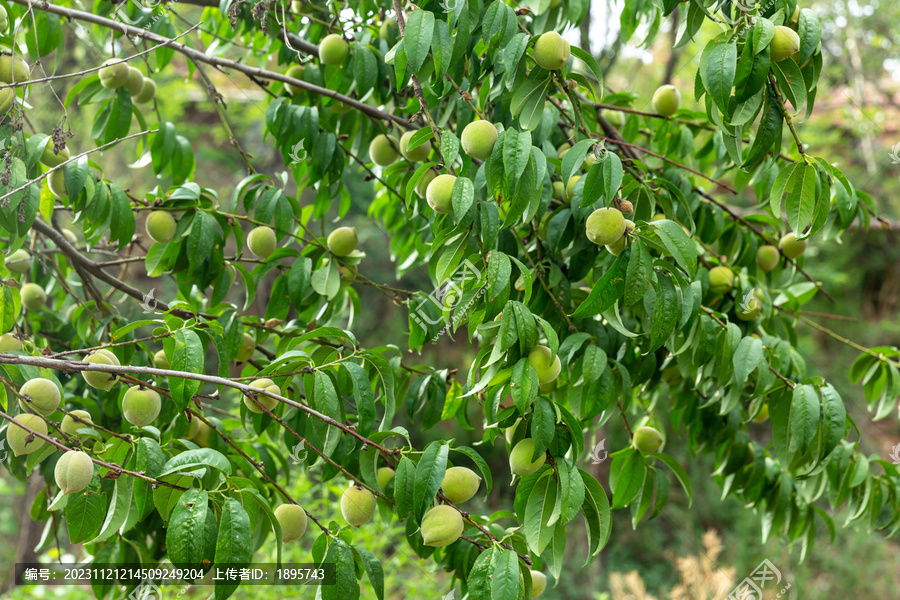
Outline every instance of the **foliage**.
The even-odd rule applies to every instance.
[[[689,45],[701,26],[714,21],[722,31],[703,48],[692,94],[703,110],[679,109],[670,117],[634,109],[635,96],[603,93],[603,74],[593,56],[574,45],[567,64],[552,72],[535,65],[533,47],[541,34],[578,25],[588,10],[588,0],[531,0],[517,10],[500,1],[435,2],[388,9],[375,2],[222,3],[203,11],[202,38],[214,51],[200,51],[165,7],[97,5],[95,15],[63,4],[32,6],[12,0],[5,40],[13,54],[26,56],[36,80],[76,37],[125,57],[133,41],[151,74],[182,67],[207,83],[224,129],[232,131],[209,74],[216,68],[251,78],[268,92],[263,126],[285,169],[266,174],[231,136],[249,173],[237,186],[220,194],[194,159],[199,153],[176,119],[95,71],[107,56],[56,76],[79,78],[62,100],[71,115],[93,115],[90,139],[67,140],[65,120],[49,134],[26,131],[25,115],[49,96],[46,82],[16,83],[25,100],[14,103],[1,125],[6,148],[0,207],[4,257],[26,247],[34,260],[23,274],[7,269],[0,293],[0,333],[15,332],[1,358],[5,420],[12,419],[23,382],[41,376],[60,384],[64,406],[48,416],[50,445],[4,463],[18,478],[38,469],[49,485],[31,513],[85,546],[96,562],[246,563],[265,549],[285,550],[274,508],[285,502],[303,504],[310,520],[310,562],[336,564],[337,583],[322,588],[322,597],[358,598],[361,582],[383,599],[384,566],[336,509],[307,505],[283,486],[291,460],[319,467],[322,480],[362,486],[377,495],[380,514],[403,524],[410,549],[449,572],[473,599],[531,597],[531,568],[562,577],[568,526],[581,516],[587,536],[587,565],[611,539],[612,511],[628,508],[633,527],[664,512],[674,482],[693,500],[692,481],[665,444],[716,457],[715,479],[723,491],[760,513],[764,538],[783,535],[806,555],[823,522],[834,536],[834,518],[819,505],[846,509],[845,521],[892,534],[900,527],[900,476],[895,465],[859,453],[841,396],[823,377],[809,375],[794,332],[802,307],[825,290],[805,272],[802,255],[782,256],[771,273],[756,265],[757,250],[789,233],[804,241],[869,223],[874,203],[825,158],[806,153],[799,124],[812,114],[823,63],[819,17],[793,0],[775,0],[748,10],[736,3],[693,0],[682,7],[676,47]],[[510,479],[487,465],[482,451],[441,436],[427,444],[395,421],[403,412],[423,431],[447,422],[483,433],[481,444],[513,447],[529,437],[535,471],[516,479],[514,504],[491,514],[477,515],[448,501],[440,491],[446,468],[465,465],[481,476],[485,495]],[[398,275],[424,265],[436,290],[430,294],[373,281],[366,274],[365,248],[329,253],[325,224],[348,213],[352,196],[345,178],[361,171],[376,184],[368,214],[386,229]],[[417,351],[447,335],[465,336],[477,352],[466,373],[415,364],[395,345],[362,346],[352,329],[355,318],[372,318],[360,301],[358,286],[372,286],[408,310],[407,349]],[[584,431],[620,421],[627,432],[651,425],[666,437],[662,453],[625,448],[612,454],[609,490],[578,464],[586,455]],[[855,348],[862,353],[851,369],[877,418],[893,412],[900,389],[897,348]],[[156,174],[158,186],[140,195],[104,177],[100,159],[136,142],[140,166]],[[58,495],[52,467],[66,449],[81,447],[95,459],[95,476],[85,493]],[[465,516],[464,536],[441,548],[425,546],[418,526],[434,504],[446,504]],[[626,0],[621,33],[626,42],[640,30],[650,38],[681,3]],[[153,423],[137,429],[122,419],[121,401],[128,385],[153,388],[163,399]],[[596,244],[587,219],[599,209],[616,209],[633,221],[607,249]],[[480,119],[497,125],[498,137],[484,160],[465,155],[460,140],[465,125]],[[148,277],[175,281],[179,299],[165,304],[139,288],[131,257],[143,262]],[[177,225],[144,249],[139,224],[149,211],[169,211]],[[801,44],[795,56],[773,63],[768,45],[785,24],[796,29]],[[244,249],[251,228],[272,227],[278,248],[260,259]],[[348,58],[329,48],[327,66],[317,59],[316,43],[337,31],[350,40]],[[90,411],[93,420],[72,436],[56,427],[75,408]],[[773,439],[769,449],[749,441],[748,427],[768,414]],[[750,215],[728,206],[726,192],[753,191],[759,203]],[[43,287],[47,300],[22,309],[25,281]],[[427,160],[414,163],[388,148],[406,131],[403,155],[425,147]],[[453,175],[441,193],[417,184],[436,173]],[[100,349],[113,352],[102,364],[70,360]],[[122,597],[141,582],[124,589],[94,587],[98,597]],[[385,490],[375,478],[384,465],[397,471]],[[727,266],[725,285],[710,286],[710,270]],[[63,145],[73,158],[46,169]],[[370,142],[378,137],[378,166],[369,159]],[[263,315],[248,309],[259,296],[266,301]],[[228,598],[235,586],[219,585],[215,597]],[[746,319],[751,301],[763,307]]]

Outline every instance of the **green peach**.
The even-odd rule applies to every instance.
[[[20,389],[21,396],[18,400],[19,406],[24,411],[31,411],[47,417],[57,410],[61,402],[61,394],[59,389],[53,381],[43,378],[33,378],[24,383]]]
[[[176,231],[177,224],[171,212],[162,210],[154,210],[148,215],[145,222],[145,228],[148,236],[156,242],[163,243],[167,243],[173,239]]]
[[[91,481],[94,471],[93,460],[83,451],[67,451],[57,462],[54,472],[56,482],[63,494],[76,493],[86,489]]]
[[[47,442],[41,438],[34,436],[33,440],[29,442],[28,437],[32,434],[23,428],[26,427],[36,432],[46,436],[48,432],[47,424],[42,418],[36,415],[28,413],[24,413],[16,416],[7,428],[7,444],[16,456],[33,453],[41,449]],[[22,427],[16,426],[17,423],[22,425]]]
[[[783,255],[790,259],[794,259],[798,258],[804,254],[808,246],[808,240],[798,240],[793,233],[788,233],[781,238],[779,246]]]
[[[32,262],[32,257],[25,249],[20,249],[6,256],[4,263],[6,269],[15,274],[22,274],[30,269]]]
[[[461,144],[464,152],[470,157],[481,160],[486,160],[491,156],[493,149],[498,138],[498,133],[496,127],[488,121],[481,120],[469,123],[463,130],[461,138]]]
[[[264,259],[268,258],[274,251],[277,245],[277,238],[274,230],[267,226],[257,226],[248,234],[247,241],[247,246],[251,253],[259,258]]]
[[[537,471],[546,462],[546,454],[539,455],[536,460],[532,461],[532,457],[534,453],[535,446],[533,438],[524,438],[514,447],[510,453],[509,459],[510,469],[512,474],[522,477],[529,475]]]
[[[662,116],[668,117],[674,114],[679,109],[681,97],[679,90],[674,85],[663,85],[657,89],[652,98],[652,105],[655,112]]]
[[[26,283],[21,287],[20,294],[22,303],[28,310],[35,311],[40,310],[45,305],[47,298],[46,294],[43,288],[37,284],[33,283]]]
[[[621,239],[626,231],[627,227],[623,214],[614,208],[601,208],[594,211],[586,220],[586,235],[591,242],[595,244],[605,246],[613,244]]]
[[[471,499],[477,493],[482,479],[476,473],[469,469],[464,467],[452,467],[446,470],[441,486],[442,493],[449,501],[457,504]]]
[[[282,504],[277,507],[274,512],[275,516],[278,521],[282,531],[282,538],[285,543],[293,541],[300,538],[305,532],[307,528],[307,516],[302,507],[296,504]]]
[[[93,422],[90,413],[84,410],[72,410],[66,415],[62,419],[60,427],[61,431],[69,435],[77,435],[78,429],[84,429],[93,427]],[[79,421],[72,417],[76,417],[81,420]]]
[[[453,212],[452,199],[453,189],[457,178],[449,174],[441,174],[434,178],[428,185],[426,192],[426,199],[429,205],[434,210],[439,213],[448,214]]]
[[[429,510],[424,516],[421,523],[421,532],[425,546],[440,547],[447,546],[457,541],[464,531],[464,523],[462,517],[458,511],[448,505],[439,505]]]
[[[759,268],[766,273],[771,272],[777,266],[780,261],[780,254],[778,248],[772,245],[764,245],[760,247],[759,246],[756,257],[756,261]]]
[[[358,236],[355,228],[351,227],[339,227],[330,233],[327,239],[327,245],[328,249],[334,256],[341,257],[347,256],[357,248],[358,242]]]
[[[529,364],[535,369],[540,384],[546,384],[555,381],[561,371],[561,362],[558,355],[554,357],[550,348],[542,345],[537,345],[530,350],[528,357]]]
[[[550,31],[541,35],[537,40],[534,47],[534,60],[541,67],[547,70],[557,70],[562,68],[567,62],[570,56],[570,45],[567,40],[554,31]]]
[[[332,66],[342,64],[348,56],[350,48],[346,41],[338,34],[329,34],[319,42],[319,57],[322,64]]]
[[[411,162],[422,162],[427,160],[430,152],[430,148],[428,143],[423,144],[409,151],[409,144],[414,132],[408,131],[401,136],[399,144],[399,149],[402,156]]]
[[[377,165],[384,167],[393,164],[400,156],[398,149],[400,144],[394,137],[381,134],[373,139],[369,146],[369,151],[370,159]]]
[[[264,411],[257,403],[269,411],[273,411],[280,401],[269,396],[261,394],[256,394],[256,403],[245,393],[243,397],[243,402],[249,411],[261,415]],[[261,378],[249,383],[250,387],[261,389],[273,394],[281,395],[281,390],[271,379],[265,378]]]
[[[659,450],[663,443],[663,437],[659,431],[651,427],[644,426],[634,430],[633,441],[634,447],[639,451],[645,453],[654,453]]]
[[[716,266],[709,270],[709,288],[710,292],[716,295],[723,295],[731,291],[734,286],[735,276],[733,272],[729,267],[723,266]]]
[[[340,502],[342,517],[352,526],[358,528],[370,521],[374,515],[376,504],[376,498],[369,490],[361,486],[355,486],[348,488],[343,494]]]
[[[144,427],[152,423],[159,414],[161,407],[161,398],[158,392],[152,389],[141,386],[133,386],[126,391],[123,397],[122,403],[123,415],[128,422],[137,427]]]

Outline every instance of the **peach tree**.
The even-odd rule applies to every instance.
[[[825,329],[801,308],[827,291],[804,270],[806,245],[874,219],[874,201],[801,140],[802,124],[812,113],[823,62],[820,20],[796,1],[626,0],[619,30],[626,42],[640,30],[649,43],[661,26],[677,28],[676,45],[700,52],[693,85],[663,86],[652,97],[607,90],[597,59],[562,36],[586,18],[589,0],[424,0],[418,4],[364,0],[185,0],[175,3],[54,3],[2,0],[0,80],[4,156],[0,205],[4,278],[0,291],[0,394],[9,472],[21,479],[37,471],[47,484],[30,511],[51,536],[82,544],[95,563],[243,564],[285,544],[306,544],[311,563],[335,565],[336,582],[319,590],[324,598],[385,597],[383,566],[353,533],[375,516],[404,521],[410,548],[450,573],[472,599],[533,597],[563,574],[568,524],[583,518],[591,563],[611,538],[611,510],[628,510],[635,525],[660,515],[672,492],[693,497],[689,477],[667,448],[713,455],[717,485],[759,514],[764,535],[782,535],[804,553],[838,509],[848,522],[894,534],[900,526],[898,466],[860,453],[841,396],[827,380],[811,374],[796,347],[798,322]],[[174,70],[199,84],[247,173],[237,184],[223,190],[196,159],[198,143],[185,135],[177,99],[159,97],[161,76]],[[334,224],[351,209],[349,178],[365,178],[375,190],[367,215],[387,232],[397,275],[426,269],[434,289],[412,290],[371,279],[355,229]],[[262,93],[258,127],[284,166],[266,173],[228,124],[235,113],[215,87],[221,73]],[[863,353],[850,370],[876,418],[892,413],[900,388],[897,349],[856,347]],[[361,285],[387,294],[406,319],[408,348],[361,345],[351,328],[356,315],[377,320],[360,302]],[[286,490],[290,450],[303,443],[305,464],[346,489],[332,514],[313,514]],[[608,482],[582,468],[591,451],[586,439],[601,427],[622,429],[633,442],[612,452]],[[415,352],[454,336],[474,347],[474,361],[455,372],[415,363]],[[475,448],[444,438],[418,447],[401,414],[422,430],[449,421],[483,436]],[[133,167],[153,172],[157,186],[136,191],[104,174],[133,151]],[[514,503],[488,515],[468,511],[466,501],[514,482]],[[482,453],[495,444],[509,453],[510,471],[492,473]],[[166,304],[146,291],[156,277],[177,286],[178,298]],[[58,113],[52,131],[34,131],[30,111]],[[141,583],[95,588],[98,597],[122,597]],[[77,119],[91,123],[89,135],[75,136],[68,126]],[[750,441],[753,428],[767,428],[771,444]],[[217,584],[215,598],[233,595],[237,584]],[[264,313],[251,308],[265,294]]]

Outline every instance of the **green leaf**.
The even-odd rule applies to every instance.
[[[698,255],[696,245],[680,225],[674,221],[664,219],[652,223],[656,226],[656,231],[659,237],[673,257],[678,265],[682,267],[692,278],[696,275]]]
[[[447,443],[442,441],[435,441],[428,445],[416,467],[414,490],[414,508],[416,520],[420,522],[424,513],[431,504],[441,486],[446,470],[449,447]]]
[[[820,404],[814,387],[810,385],[796,385],[793,391],[788,422],[788,427],[790,434],[789,452],[794,453],[799,451],[803,452],[814,441],[818,431],[820,414]]]
[[[727,42],[720,40],[712,40],[707,47],[705,71],[702,72],[704,85],[722,113],[727,112],[729,100],[734,83],[737,60],[737,47],[735,41]]]
[[[75,544],[84,542],[96,536],[100,531],[106,512],[106,494],[95,491],[87,490],[77,494],[71,494],[64,512],[70,543]]]
[[[783,115],[777,100],[770,86],[767,86],[765,101],[759,126],[756,137],[744,161],[742,168],[747,171],[752,170],[761,163],[770,150],[777,154],[781,144],[783,124]]]
[[[250,520],[243,506],[236,499],[229,497],[224,497],[218,528],[218,534],[214,556],[216,564],[226,564],[230,567],[239,567],[248,564],[252,556],[251,546],[248,542],[251,538],[251,531]],[[216,581],[215,588],[215,600],[225,600],[231,596],[240,584],[226,581]]]
[[[670,276],[661,272],[658,278],[658,284],[652,319],[650,341],[648,352],[654,352],[662,347],[675,330],[681,313],[678,295]]]
[[[610,473],[610,481],[613,492],[612,508],[617,509],[628,505],[637,495],[640,491],[643,483],[646,466],[641,453],[629,447],[621,454],[614,458]]]
[[[170,361],[172,370],[196,373],[204,373],[204,348],[199,336],[191,329],[178,329],[171,338],[167,338],[164,343],[166,354]],[[191,398],[201,387],[202,382],[178,377],[169,377],[169,387],[174,404],[179,412],[186,408]]]
[[[542,455],[550,446],[555,432],[556,422],[556,414],[552,403],[546,398],[542,396],[536,399],[531,424],[531,435],[534,441],[534,453],[533,458]]]
[[[750,374],[760,365],[763,358],[763,348],[762,341],[758,338],[750,336],[746,336],[741,341],[732,358],[734,369],[735,377],[739,385],[743,385],[747,380]]]
[[[411,514],[414,508],[416,465],[408,458],[404,456],[401,458],[396,470],[394,480],[394,498],[397,507],[396,511],[398,519],[402,519]]]
[[[693,501],[693,496],[691,484],[688,475],[681,466],[676,462],[674,458],[667,454],[659,452],[653,455],[655,459],[657,459],[664,463],[671,470],[678,480],[687,495],[689,502],[689,508]]]
[[[583,567],[593,561],[609,540],[612,522],[610,505],[605,491],[598,481],[584,470],[578,469],[585,488],[585,495],[581,510],[587,527],[588,545],[588,557]]]
[[[126,476],[122,476],[115,480],[114,489],[107,512],[106,517],[98,534],[87,543],[92,544],[98,543],[106,540],[113,536],[126,521],[133,501],[132,485],[134,481],[132,477]]]
[[[631,244],[631,255],[626,273],[624,299],[625,306],[630,306],[639,302],[652,287],[651,281],[652,271],[652,259],[646,245],[638,239]]]
[[[156,441],[148,437],[142,437],[137,441],[136,456],[136,470],[144,473],[150,477],[157,478],[166,462],[166,457],[159,445]],[[133,489],[136,509],[138,510],[141,519],[145,518],[154,508],[152,483],[140,479],[135,479]]]
[[[538,395],[539,389],[539,385],[536,373],[526,357],[522,357],[514,365],[510,382],[510,393],[517,408],[521,414],[525,414],[527,409]]]
[[[594,285],[589,295],[570,316],[577,318],[592,317],[605,311],[614,305],[623,295],[625,291],[625,279],[630,253],[624,250],[598,281]]]
[[[521,596],[518,558],[515,552],[508,550],[499,550],[493,554],[491,565],[491,600],[518,600]]]
[[[529,550],[540,555],[552,539],[553,529],[549,524],[557,499],[557,482],[550,476],[550,472],[546,471],[536,482],[529,495],[525,510],[524,531]]]
[[[201,448],[186,451],[177,455],[164,464],[161,472],[156,477],[162,477],[174,473],[199,467],[204,467],[209,466],[217,469],[229,476],[232,472],[231,464],[226,456],[215,450],[207,448]]]
[[[209,508],[209,500],[207,491],[193,488],[186,491],[177,502],[171,516],[166,533],[166,543],[169,559],[175,566],[190,568],[205,568],[205,562],[214,560],[216,537],[216,522],[215,515]]]
[[[796,166],[787,185],[787,194],[785,200],[785,211],[792,230],[797,237],[801,237],[811,222],[815,210],[816,200],[816,185],[817,175],[815,167],[805,164]]]
[[[408,13],[403,43],[408,63],[414,73],[418,73],[428,55],[434,31],[434,15],[431,11],[417,10]]]
[[[356,574],[356,565],[351,547],[340,538],[333,538],[324,557],[323,563],[334,563],[336,570],[336,585],[324,585],[319,588],[323,600],[358,600],[360,592]]]
[[[821,404],[823,423],[822,434],[822,444],[823,452],[821,458],[825,458],[837,447],[844,435],[847,419],[845,406],[837,390],[829,384],[822,387],[820,391],[822,400]]]
[[[358,553],[369,580],[375,592],[376,597],[380,600],[384,600],[384,574],[382,564],[371,551],[361,547],[357,547],[353,549]]]

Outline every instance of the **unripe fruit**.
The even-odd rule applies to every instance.
[[[801,10],[799,4],[795,8],[795,10],[791,17],[787,22],[787,26],[796,31],[799,25],[799,21],[800,15]]]
[[[394,39],[399,35],[399,28],[396,22],[391,18],[387,18],[382,23],[379,30],[379,38],[392,44]]]
[[[709,288],[710,292],[716,295],[722,295],[728,293],[733,289],[734,285],[735,276],[731,269],[725,266],[717,266],[709,270]]]
[[[256,347],[256,343],[253,337],[249,334],[245,332],[242,339],[242,345],[240,350],[234,359],[239,362],[243,362],[249,360],[254,352]]]
[[[566,186],[563,182],[559,181],[555,181],[553,184],[552,198],[560,201],[567,200]]]
[[[377,470],[376,474],[376,478],[378,485],[382,492],[386,492],[388,485],[395,475],[394,469],[387,467],[382,467]]]
[[[611,124],[618,129],[621,129],[625,124],[626,120],[625,116],[623,112],[617,110],[603,109],[601,112],[601,116],[605,118]]]
[[[92,387],[108,391],[112,388],[116,380],[115,376],[110,373],[95,371],[82,371],[82,375],[87,383]],[[119,365],[118,359],[111,352],[101,349],[84,358],[83,361],[89,363],[111,365]]]
[[[554,357],[550,348],[542,345],[535,345],[529,353],[528,358],[529,363],[535,369],[540,384],[546,384],[555,380],[559,375],[561,371],[561,362],[558,355]]]
[[[613,208],[601,208],[594,211],[586,220],[586,235],[591,242],[598,245],[610,245],[618,241],[622,238],[626,231],[626,224],[623,214],[619,211]]]
[[[321,62],[326,65],[337,65],[342,64],[349,54],[349,46],[345,40],[338,34],[328,34],[319,44],[319,57]]]
[[[272,394],[281,395],[281,389],[271,379],[265,378],[261,378],[249,383],[250,387],[262,389]],[[256,397],[257,402],[268,410],[272,412],[278,404],[279,400],[262,394],[257,394]],[[246,393],[242,399],[246,407],[252,412],[258,414],[265,412]]]
[[[426,199],[429,205],[434,210],[439,213],[448,214],[453,212],[452,203],[452,198],[453,190],[456,180],[455,176],[447,174],[441,174],[434,178],[429,184],[426,191]]]
[[[461,144],[464,151],[467,155],[475,159],[486,160],[491,156],[493,149],[498,137],[498,133],[496,128],[492,123],[482,120],[469,123],[463,130],[461,138]]]
[[[82,410],[74,410],[62,418],[60,429],[61,431],[69,435],[77,435],[78,429],[89,428],[93,425],[92,418],[89,412]],[[83,422],[75,420],[72,416],[80,418]]]
[[[248,248],[252,254],[262,259],[268,258],[275,250],[277,243],[277,239],[274,230],[267,226],[257,226],[248,234],[247,241]]]
[[[0,113],[5,113],[12,107],[15,100],[15,95],[14,88],[4,88],[0,90]]]
[[[576,185],[581,178],[581,175],[575,175],[570,177],[566,185],[566,198],[569,202],[575,197],[576,193],[575,189]]]
[[[740,320],[747,321],[753,320],[760,313],[760,304],[756,298],[752,298],[745,304],[739,304],[735,310],[736,315]]]
[[[532,570],[530,571],[532,582],[532,598],[535,598],[545,591],[547,583],[546,575],[538,571]]]
[[[421,530],[424,545],[435,547],[447,546],[458,540],[464,530],[464,525],[462,517],[458,511],[447,505],[439,505],[429,510],[422,519]]]
[[[619,240],[609,245],[606,245],[606,249],[615,256],[618,256],[625,248],[627,240],[627,234],[633,231],[637,225],[632,221],[627,219],[625,220],[626,230],[626,234],[622,236]]]
[[[752,420],[753,423],[760,424],[768,420],[769,414],[769,407],[766,401],[760,408],[756,415]]]
[[[293,13],[300,14],[311,14],[314,10],[314,8],[309,1],[292,0],[291,5],[291,9]]]
[[[122,87],[127,83],[129,75],[129,68],[127,64],[119,59],[111,58],[103,63],[103,67],[99,71],[99,76],[102,86],[109,89],[116,89]]]
[[[411,150],[408,149],[409,144],[414,132],[408,131],[401,136],[399,144],[400,154],[410,162],[421,162],[427,160],[430,152],[429,144],[423,144]]]
[[[154,354],[153,359],[154,367],[161,369],[169,369],[170,365],[165,353],[165,350],[160,350]]]
[[[17,351],[22,349],[22,342],[11,333],[6,333],[1,335],[0,336],[0,352],[4,352]]]
[[[47,435],[48,431],[46,422],[41,417],[28,413],[17,415],[7,428],[7,444],[16,456],[33,453],[41,449],[48,442],[36,436],[31,442],[26,443],[28,437],[32,434],[21,427],[16,426],[16,422],[43,435]]]
[[[371,159],[375,164],[383,167],[391,165],[398,159],[399,155],[398,149],[399,143],[394,137],[380,134],[371,141],[369,148],[369,154]]]
[[[15,274],[22,274],[30,269],[32,261],[31,255],[25,249],[20,249],[6,256],[4,264],[7,270]]]
[[[184,433],[183,438],[188,440],[192,440],[199,434],[200,430],[201,421],[196,418],[192,418],[188,425],[188,430]]]
[[[8,27],[8,16],[6,10],[0,5],[0,31],[5,31]]]
[[[376,498],[370,491],[360,486],[355,486],[347,489],[343,494],[341,498],[341,511],[344,518],[351,526],[358,528],[367,523],[371,520],[374,514],[376,506]]]
[[[358,236],[354,227],[339,227],[330,233],[327,240],[327,248],[334,256],[341,257],[346,256],[355,250],[358,244]]]
[[[570,46],[568,41],[554,31],[550,31],[541,35],[536,42],[534,48],[534,58],[536,63],[541,67],[547,70],[557,70],[563,67],[567,62],[570,56]]]
[[[123,415],[128,422],[137,427],[143,427],[153,422],[159,414],[161,407],[161,399],[159,394],[154,389],[137,386],[133,386],[127,390],[123,397],[122,403]]]
[[[68,197],[67,190],[65,183],[65,174],[64,169],[58,169],[53,171],[47,179],[48,181],[48,188],[53,194],[61,198],[65,198]]]
[[[23,59],[18,56],[14,59],[8,55],[2,55],[0,58],[0,82],[6,83],[10,83],[28,81],[30,72],[28,65]]]
[[[92,459],[84,452],[80,451],[69,451],[64,453],[57,462],[54,473],[56,482],[63,494],[76,493],[86,489],[91,481],[94,472]]]
[[[47,299],[43,288],[35,283],[27,283],[22,286],[20,293],[22,303],[28,310],[37,311],[43,307]]]
[[[155,96],[157,88],[156,83],[148,77],[142,77],[142,86],[141,90],[133,99],[135,103],[144,104],[153,100]]]
[[[776,26],[773,39],[770,44],[770,58],[773,63],[782,61],[796,54],[800,49],[800,39],[798,33],[789,27],[783,26]]]
[[[69,229],[61,229],[61,232],[66,239],[70,244],[78,244],[78,239],[75,233]]]
[[[59,407],[61,400],[61,394],[58,387],[50,380],[43,378],[35,378],[24,383],[20,389],[21,396],[18,400],[19,406],[24,410],[28,410],[46,416],[50,416]]]
[[[298,64],[289,66],[285,72],[284,71],[285,76],[303,80],[303,74],[307,71],[305,66]],[[288,92],[292,96],[298,92],[302,91],[301,88],[287,82],[284,87]]]
[[[563,160],[568,151],[571,149],[571,145],[568,143],[562,143],[557,150],[557,156],[559,160]]]
[[[644,426],[639,428],[634,431],[633,442],[634,447],[639,451],[645,453],[654,453],[659,450],[663,443],[663,437],[659,431],[651,427]]]
[[[442,493],[448,500],[454,503],[462,503],[472,498],[477,492],[480,486],[481,478],[476,473],[469,469],[464,467],[452,467],[447,469],[441,486]]]
[[[157,210],[150,213],[147,217],[145,223],[145,228],[148,235],[155,241],[161,243],[167,243],[173,239],[176,231],[176,222],[170,211]]]
[[[426,196],[428,186],[439,174],[433,169],[427,169],[420,177],[416,184],[414,191],[421,198],[425,198]]]
[[[773,270],[778,264],[780,260],[780,254],[777,248],[772,245],[763,245],[757,250],[756,260],[758,267],[763,271],[767,273]]]
[[[301,537],[305,532],[307,528],[307,516],[301,506],[294,504],[282,504],[276,508],[274,512],[275,516],[278,521],[282,531],[282,538],[284,542],[291,542]]]
[[[193,437],[193,441],[199,446],[204,447],[209,447],[209,443],[211,431],[211,428],[205,423],[201,421],[198,426],[198,433]]]
[[[40,160],[42,164],[48,167],[55,167],[60,165],[69,160],[70,156],[69,150],[65,147],[61,149],[59,153],[54,152],[54,144],[52,140],[49,140],[45,147]]]
[[[139,69],[129,66],[128,69],[129,71],[127,80],[124,87],[125,87],[131,96],[136,96],[140,94],[143,88],[143,75]]]
[[[668,367],[662,371],[661,376],[662,381],[671,387],[679,385],[683,379],[679,368],[677,365],[673,365]]]
[[[796,259],[803,255],[808,245],[808,240],[798,240],[793,233],[787,233],[781,238],[779,246],[783,255],[791,259]]]
[[[509,461],[511,473],[522,477],[529,475],[537,471],[546,462],[546,454],[541,454],[532,463],[532,457],[534,453],[534,442],[532,438],[524,438],[510,451]]]
[[[504,436],[508,444],[512,444],[517,428],[521,422],[521,417],[520,417],[509,427],[508,427],[504,433]]]
[[[679,109],[681,97],[679,91],[675,86],[669,85],[663,85],[656,90],[652,99],[653,110],[660,115],[667,117],[672,115]]]

